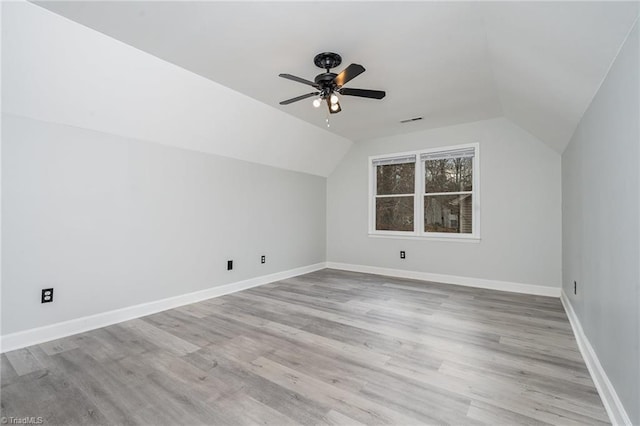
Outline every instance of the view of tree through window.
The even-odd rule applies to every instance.
[[[425,186],[424,209],[424,231],[429,232],[460,233],[472,233],[472,223],[473,157],[467,157],[425,160]]]
[[[389,164],[376,166],[376,230],[407,231],[414,231],[414,206],[415,184],[415,162],[411,163]]]
[[[465,158],[454,158],[430,160],[425,161],[426,170],[425,177],[425,193],[431,193],[467,191],[472,191],[473,180],[472,167],[472,157]]]

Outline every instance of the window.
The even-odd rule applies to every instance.
[[[375,204],[376,218],[376,230],[395,231],[414,231],[415,183],[415,171],[416,155],[412,156],[374,160],[376,174],[375,178],[376,186]]]
[[[467,145],[408,153],[370,157],[370,185],[371,189],[370,212],[370,233],[374,235],[412,236],[452,238],[479,238],[478,144]]]

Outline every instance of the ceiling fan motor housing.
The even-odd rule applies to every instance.
[[[322,73],[316,76],[314,80],[316,84],[320,85],[321,95],[323,98],[328,96],[336,89],[335,78],[337,74],[329,72],[325,73]]]

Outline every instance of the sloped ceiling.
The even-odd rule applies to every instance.
[[[327,177],[353,144],[347,139],[322,129],[215,82],[30,3],[23,1],[1,2],[2,68],[2,117],[13,116],[75,128],[86,129],[124,138],[217,155]]]
[[[387,97],[380,101],[345,96],[341,101],[343,112],[330,117],[329,131],[355,141],[504,116],[520,126],[559,152],[564,150],[577,124],[603,79],[639,12],[639,2],[244,2],[147,2],[131,1],[109,2],[66,2],[46,1],[38,5],[217,82],[320,127],[326,128],[327,108],[314,109],[309,99],[281,107],[279,101],[312,91],[308,86],[279,78],[278,73],[290,73],[310,80],[322,71],[313,64],[313,58],[318,52],[333,51],[343,56],[338,72],[350,63],[363,64],[367,71],[344,86],[387,90]],[[406,125],[398,122],[411,117],[425,117],[421,120]]]

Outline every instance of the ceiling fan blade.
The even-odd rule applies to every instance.
[[[294,81],[312,86],[316,88],[320,87],[318,84],[308,80],[289,74],[279,74],[279,78],[280,77]]]
[[[283,101],[280,102],[280,105],[287,105],[310,97],[315,96],[320,94],[320,92],[312,92],[307,94],[296,97]]]
[[[369,98],[377,99],[381,99],[385,97],[386,93],[385,91],[374,90],[362,89],[347,88],[343,88],[339,90],[342,95],[362,97]]]
[[[365,71],[365,68],[361,65],[352,63],[339,74],[335,77],[335,82],[338,87],[340,87],[352,79],[356,77]]]

